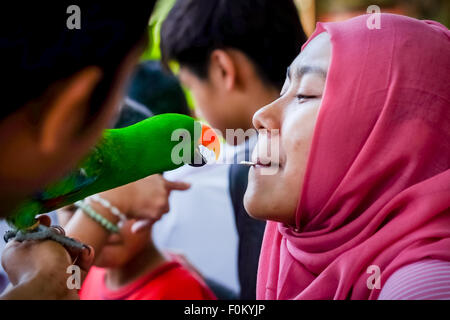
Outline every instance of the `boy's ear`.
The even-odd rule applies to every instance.
[[[73,75],[51,101],[49,106],[47,106],[40,128],[39,143],[40,150],[45,154],[49,154],[54,152],[60,147],[75,137],[79,132],[80,127],[84,122],[88,106],[88,100],[101,78],[102,74],[101,70],[97,67],[91,66],[84,69]]]
[[[215,49],[211,54],[210,61],[210,76],[224,84],[227,91],[233,89],[236,84],[236,67],[233,59],[231,55],[227,51],[219,49]]]

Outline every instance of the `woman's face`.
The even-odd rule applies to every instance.
[[[250,168],[248,185],[244,199],[245,208],[254,218],[282,222],[288,225],[295,226],[295,212],[301,192],[315,125],[325,86],[326,77],[330,62],[331,52],[331,44],[329,34],[325,32],[317,36],[310,42],[289,67],[287,77],[279,99],[259,110],[253,117],[253,124],[259,133],[257,145],[252,156],[252,161],[266,164],[270,161],[269,165],[257,165]],[[276,132],[272,130],[279,130],[278,143],[274,143],[277,138]],[[274,160],[275,151],[274,147],[278,149],[278,155]],[[271,166],[277,170],[269,170]],[[270,158],[265,154],[271,154]],[[266,152],[267,148],[271,152]]]

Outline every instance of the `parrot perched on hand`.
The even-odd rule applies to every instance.
[[[67,240],[59,241],[53,236],[48,236],[48,228],[41,229],[42,235],[37,234],[38,223],[36,219],[36,215],[49,212],[83,199],[91,195],[121,186],[138,180],[153,174],[175,169],[187,163],[194,166],[201,166],[206,163],[198,148],[200,144],[217,153],[219,149],[217,136],[209,127],[196,121],[189,116],[178,114],[162,114],[121,129],[109,129],[105,130],[99,142],[80,163],[77,168],[58,181],[51,184],[18,206],[14,213],[7,218],[8,223],[15,229],[4,236],[6,241],[20,234],[20,240],[50,238],[67,245],[78,246]]]

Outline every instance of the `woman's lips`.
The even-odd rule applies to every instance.
[[[269,167],[271,166],[271,162],[267,163],[263,163],[259,160],[256,161],[256,166],[263,167]]]
[[[281,167],[280,163],[275,163],[271,161],[267,162],[268,161],[262,161],[259,159],[258,159],[254,162],[257,164],[253,167],[258,168],[277,168]]]

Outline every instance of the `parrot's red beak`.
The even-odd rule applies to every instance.
[[[198,143],[204,146],[208,149],[214,152],[216,160],[219,158],[220,152],[220,143],[219,139],[217,135],[208,125],[204,124],[202,124],[202,133]]]

